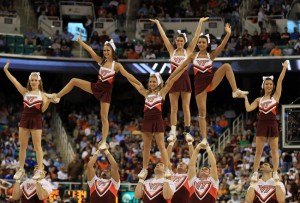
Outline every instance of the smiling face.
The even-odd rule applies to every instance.
[[[208,46],[208,42],[206,37],[205,36],[201,36],[199,39],[197,44],[200,51],[206,50]]]
[[[34,74],[30,77],[29,81],[28,81],[31,88],[31,90],[36,90],[40,89],[40,80],[38,80],[38,75]]]
[[[186,42],[185,41],[184,37],[180,36],[178,36],[175,41],[176,43],[177,48],[183,48]]]
[[[264,82],[263,88],[265,92],[266,93],[271,94],[274,88],[274,84],[272,80],[270,79],[266,79]]]
[[[111,46],[109,45],[104,45],[103,50],[103,56],[106,58],[112,58],[113,54],[113,50]]]
[[[149,83],[148,82],[149,88],[152,92],[153,91],[157,89],[158,85],[157,78],[154,76],[150,76]]]

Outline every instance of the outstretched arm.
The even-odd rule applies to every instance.
[[[43,99],[42,112],[45,112],[49,106],[49,105],[51,101],[51,99],[48,99],[45,95],[45,94],[44,92],[42,97]]]
[[[104,151],[104,153],[108,159],[109,162],[111,166],[111,177],[117,182],[121,181],[120,180],[120,177],[118,169],[118,163],[117,163],[112,155],[112,153],[111,155],[108,149],[108,144],[107,147]]]
[[[128,81],[132,81],[131,82],[136,84],[139,85],[140,83],[132,74],[128,73],[124,67],[119,63],[117,63],[116,67],[118,72],[119,70],[120,72],[123,76],[127,78]]]
[[[282,70],[277,82],[276,91],[275,90],[274,97],[277,102],[278,102],[281,96],[282,88],[282,82],[284,78],[286,71],[288,67],[288,62],[287,60],[283,63],[282,64]]]
[[[225,26],[226,35],[221,43],[216,49],[214,52],[212,52],[210,56],[211,56],[211,60],[213,60],[219,55],[226,45],[231,35],[231,27],[229,23],[228,22]]]
[[[197,42],[199,38],[202,27],[203,22],[209,19],[209,17],[204,17],[206,18],[202,17],[204,18],[200,18],[195,34],[192,40],[187,49],[187,53],[188,55],[193,52],[196,46]]]
[[[167,37],[160,23],[157,19],[149,19],[149,20],[157,25],[159,31],[161,36],[168,51],[170,55],[173,54],[174,50],[174,47],[173,46]]]
[[[92,48],[88,45],[82,41],[80,36],[80,34],[76,40],[85,50],[89,52],[92,57],[97,63],[101,63],[102,62],[102,58],[96,54]]]
[[[211,167],[210,168],[210,176],[216,181],[218,181],[217,168],[216,160],[212,151],[209,145],[207,143],[206,151],[208,155],[208,160]]]
[[[8,68],[10,64],[10,63],[9,59],[4,67],[4,71],[9,80],[10,80],[17,89],[21,95],[24,95],[26,93],[27,89],[20,84],[13,75],[9,72]]]
[[[202,147],[201,148],[200,142],[196,147],[191,157],[188,168],[188,180],[191,180],[196,174],[196,163],[199,152]]]
[[[92,180],[95,175],[95,173],[94,166],[97,160],[100,153],[100,150],[97,150],[95,153],[90,159],[87,165],[87,180],[90,181]]]

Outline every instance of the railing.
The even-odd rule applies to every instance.
[[[63,14],[72,15],[77,16],[75,15],[82,16],[80,15],[85,16],[89,15],[92,16],[93,19],[95,19],[95,13],[94,4],[91,2],[87,2],[69,1],[61,1],[59,2],[60,12],[60,17],[62,20],[62,16]],[[86,9],[81,9],[84,8]],[[80,8],[81,7],[83,8]]]
[[[44,35],[48,37],[52,37],[58,29],[59,33],[62,33],[62,29],[63,23],[58,17],[54,16],[45,16],[45,19],[42,19],[38,22],[39,26],[42,30]]]
[[[63,150],[60,150],[61,154],[61,155],[65,161],[66,164],[70,163],[73,159],[75,154],[74,150],[70,142],[69,141],[68,136],[66,132],[64,126],[63,128],[62,122],[60,118],[58,113],[56,112],[55,108],[53,108],[52,113],[52,120],[53,132],[57,135],[57,139],[56,139],[58,147],[59,148]]]
[[[218,153],[222,152],[228,142],[230,142],[231,135],[230,128],[227,128],[221,135],[218,139]]]
[[[232,132],[233,130],[232,134],[235,135],[239,130],[243,130],[244,128],[244,118],[243,114],[240,114],[233,122],[233,127]]]

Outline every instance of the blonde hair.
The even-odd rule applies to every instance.
[[[43,84],[42,79],[41,80],[37,80],[40,82],[38,87],[40,91],[44,92],[43,88]],[[30,79],[28,79],[27,86],[26,87],[28,91],[32,91],[32,88],[30,84]],[[32,76],[34,76],[38,78],[38,75],[36,74],[32,74]]]
[[[154,90],[155,92],[155,94],[159,94],[157,93],[163,88],[164,84],[164,82],[160,74],[159,76],[161,80],[161,84],[157,86],[158,87]],[[148,89],[147,94],[150,94],[151,92],[149,83],[151,78],[155,78],[157,81],[156,75],[155,74],[151,74],[148,80]]]

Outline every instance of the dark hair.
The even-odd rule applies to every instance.
[[[200,38],[206,39],[207,45],[208,45],[206,51],[209,52],[211,51],[211,45],[212,44],[208,43],[208,39],[205,35],[201,35],[198,40],[198,42]],[[199,49],[197,45],[198,50],[199,52]]]
[[[180,37],[184,39],[185,42],[184,47],[182,48],[187,49],[188,46],[187,41],[185,39],[184,35],[182,33],[177,35],[177,37],[176,37],[177,38],[177,37]],[[175,39],[174,44],[175,44],[175,46],[176,46],[176,39]],[[176,47],[177,48],[177,47]]]
[[[109,43],[103,45],[105,46],[109,46],[111,48],[112,52],[112,57],[114,61],[118,62],[118,59],[116,51],[115,51]],[[102,59],[101,65],[104,65],[107,60],[107,59],[104,55],[103,57],[103,61]]]
[[[268,78],[263,81],[263,86],[264,84],[267,80],[271,80],[273,84],[273,88],[271,93],[271,97],[274,95],[276,87],[275,89],[275,86],[274,81],[272,79]],[[262,97],[263,96],[265,95],[265,91],[263,87],[262,88],[260,93]]]

